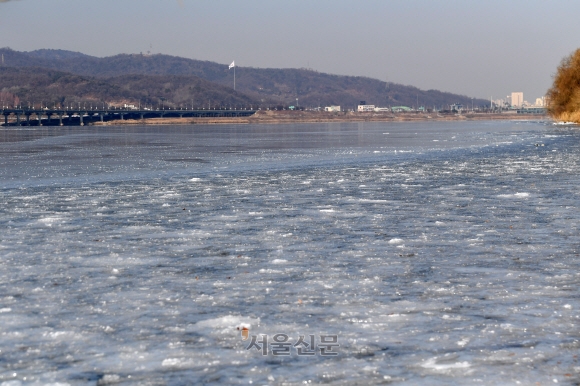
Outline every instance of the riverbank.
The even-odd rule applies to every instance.
[[[94,125],[164,125],[187,124],[274,124],[307,123],[346,122],[373,122],[435,121],[460,121],[483,120],[549,120],[550,116],[538,114],[517,114],[503,113],[499,114],[481,113],[452,114],[422,113],[366,113],[344,112],[335,113],[304,111],[260,111],[249,117],[191,118],[153,118],[142,120],[118,120],[106,122],[95,122]]]

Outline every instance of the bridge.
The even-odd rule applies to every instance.
[[[53,109],[46,108],[42,109],[26,108],[7,108],[3,107],[0,111],[4,118],[3,126],[59,126],[84,125],[96,122],[107,122],[116,120],[137,119],[162,118],[177,117],[181,118],[192,117],[206,117],[210,118],[229,117],[247,117],[256,113],[256,110],[248,109],[207,109],[198,110],[176,109],[92,109],[79,108]]]

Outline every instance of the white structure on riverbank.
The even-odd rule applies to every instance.
[[[358,107],[357,111],[360,112],[371,112],[375,111],[375,105],[369,105],[363,104],[365,105],[358,105]]]
[[[522,107],[523,105],[524,100],[523,96],[523,92],[512,92],[511,95],[511,106],[514,107]]]

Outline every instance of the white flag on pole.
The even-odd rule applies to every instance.
[[[235,61],[234,61],[229,65],[229,69],[230,69],[234,67],[235,67]]]

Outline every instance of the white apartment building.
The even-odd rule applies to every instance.
[[[524,100],[523,97],[523,92],[512,92],[511,95],[511,106],[514,107],[522,107],[523,105]]]
[[[328,106],[324,108],[325,113],[326,112],[340,112],[341,110],[341,106]]]

